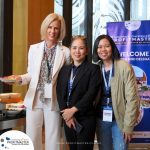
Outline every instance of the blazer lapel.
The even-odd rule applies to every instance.
[[[85,62],[81,67],[74,80],[72,90],[73,90],[79,81],[86,72],[87,69],[89,69],[85,66],[87,66],[87,62]]]
[[[52,78],[53,78],[55,74],[56,74],[59,69],[59,68],[61,65],[63,61],[65,56],[64,56],[63,52],[63,48],[59,45],[57,45],[55,58],[54,63],[53,71]]]
[[[37,67],[38,71],[37,69],[37,73],[39,76],[41,66],[41,62],[43,57],[44,49],[44,41],[42,42],[37,46],[39,47],[36,47],[36,53],[37,51],[36,58]]]
[[[68,83],[70,80],[70,78],[72,66],[71,65],[66,67],[68,67],[68,68],[64,73],[64,80],[65,84],[63,84],[67,86],[66,87],[64,87],[65,90],[66,88],[67,87],[68,87]]]

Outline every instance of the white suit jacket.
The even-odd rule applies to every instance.
[[[27,84],[29,84],[29,87],[24,100],[24,105],[28,108],[32,109],[33,107],[33,103],[36,91],[40,73],[41,63],[43,57],[44,51],[44,41],[30,46],[29,50],[28,59],[28,66],[27,73],[23,75],[21,75],[22,81],[22,85]],[[52,92],[52,101],[51,110],[54,111],[59,111],[59,107],[58,106],[56,93],[57,77],[59,72],[61,68],[65,63],[68,64],[70,63],[70,52],[68,48],[59,44],[58,44],[56,48],[56,52],[54,64],[52,78],[52,91],[49,92]]]

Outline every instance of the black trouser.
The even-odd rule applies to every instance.
[[[82,118],[77,118],[78,122],[83,126],[83,129],[80,133],[76,133],[76,131],[74,129],[70,128],[65,124],[64,125],[65,132],[66,138],[70,148],[70,150],[93,150],[95,134],[96,124],[96,120],[95,116],[87,116],[89,117],[85,117],[81,119]]]

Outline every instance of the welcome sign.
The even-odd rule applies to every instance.
[[[150,143],[150,113],[150,31],[149,29],[150,25],[150,21],[126,21],[124,22],[117,22],[107,23],[107,34],[108,34],[112,37],[116,44],[120,52],[122,59],[124,59],[128,61],[132,66],[135,72],[135,73],[137,80],[139,95],[141,100],[140,101],[140,114],[139,116],[137,125],[136,125],[134,134],[132,142],[135,143]]]

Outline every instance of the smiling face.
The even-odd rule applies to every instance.
[[[46,40],[51,42],[56,43],[57,42],[59,37],[60,31],[61,26],[60,21],[56,20],[52,22],[51,22],[48,27],[46,34]]]
[[[112,48],[110,43],[105,37],[103,40],[102,38],[99,42],[99,44],[97,50],[98,55],[102,60],[103,61],[108,61],[112,60]]]
[[[78,65],[82,63],[85,59],[87,54],[87,48],[85,43],[83,39],[79,38],[78,38],[74,40],[73,41],[71,45],[71,56],[75,65],[77,64]]]

